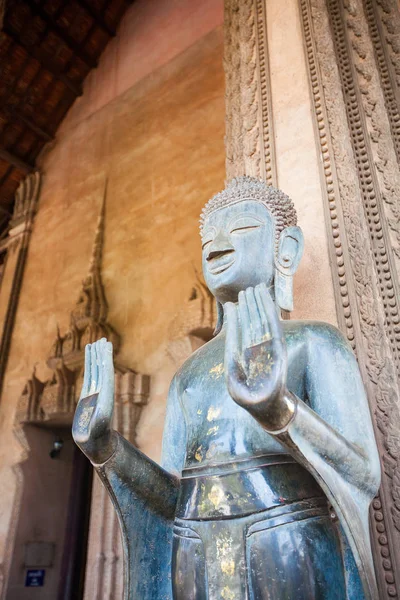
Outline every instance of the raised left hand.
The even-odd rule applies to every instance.
[[[247,410],[268,430],[275,431],[283,429],[293,416],[294,407],[286,389],[287,363],[287,353],[282,328],[275,305],[265,284],[261,284],[253,288],[249,288],[239,293],[238,304],[226,303],[227,332],[225,350],[225,373],[228,390],[232,398],[241,406]]]

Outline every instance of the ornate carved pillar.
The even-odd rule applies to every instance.
[[[297,0],[298,19],[302,32],[309,83],[310,103],[314,123],[315,145],[318,152],[321,185],[338,323],[356,353],[366,387],[382,462],[382,485],[371,511],[371,526],[377,575],[381,599],[400,597],[400,394],[398,377],[400,370],[400,200],[399,142],[400,128],[399,92],[400,76],[400,15],[396,0]],[[266,177],[262,169],[267,160],[274,162],[273,128],[271,124],[271,95],[263,86],[269,86],[268,54],[261,54],[265,17],[271,0],[251,1],[226,0],[227,176],[245,173]],[[263,139],[269,139],[269,154],[264,152]]]
[[[0,394],[9,352],[10,343],[19,297],[30,238],[40,190],[40,175],[38,171],[27,176],[20,184],[16,192],[14,213],[10,225],[10,229],[7,237],[1,245],[0,251],[5,255],[1,269],[0,286]]]
[[[266,9],[265,0],[225,0],[225,50],[226,104],[226,167],[227,179],[244,174],[263,178],[270,184],[276,183],[276,168],[274,160],[274,140],[266,19]]]

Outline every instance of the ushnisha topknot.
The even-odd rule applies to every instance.
[[[200,233],[203,234],[204,224],[207,217],[214,211],[225,206],[236,203],[242,200],[253,200],[264,204],[274,218],[275,222],[275,230],[276,242],[278,242],[281,233],[287,226],[295,226],[297,223],[297,215],[293,202],[285,193],[280,190],[268,185],[264,181],[248,176],[241,176],[233,179],[229,182],[225,189],[214,196],[207,202],[201,213],[200,220]]]

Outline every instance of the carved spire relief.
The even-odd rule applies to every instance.
[[[187,301],[173,320],[169,332],[169,342],[167,351],[169,355],[173,360],[177,368],[181,366],[186,359],[200,346],[212,338],[216,322],[216,301],[195,269],[195,275],[196,279]]]
[[[107,184],[106,182],[103,201],[98,221],[88,273],[82,284],[82,288],[75,307],[71,313],[71,325],[70,332],[73,338],[72,343],[74,348],[81,350],[87,343],[91,343],[104,336],[113,342],[115,352],[117,353],[120,345],[120,338],[113,329],[107,322],[108,308],[101,276],[102,255],[104,239],[105,202],[107,190]]]
[[[107,189],[106,184],[94,239],[93,248],[87,275],[82,282],[82,286],[76,303],[70,314],[70,325],[68,330],[63,336],[58,329],[46,363],[52,371],[52,376],[45,382],[40,382],[34,373],[27,383],[19,402],[16,418],[17,423],[40,422],[51,420],[60,424],[71,423],[82,382],[85,345],[104,337],[113,343],[115,355],[120,348],[120,337],[108,322],[108,307],[101,275],[105,220],[105,205]],[[117,365],[116,363],[116,387],[120,392],[116,392],[116,417],[120,426],[128,429],[130,434],[125,436],[132,440],[140,412],[139,408],[147,403],[149,388],[149,378]],[[123,405],[124,419],[118,419],[119,404]]]

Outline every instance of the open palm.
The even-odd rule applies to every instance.
[[[225,370],[227,387],[232,398],[241,406],[246,409],[262,423],[276,423],[281,416],[278,411],[285,406],[281,401],[286,388],[287,362],[287,354],[281,325],[275,305],[265,284],[261,284],[253,288],[249,288],[239,293],[238,305],[231,303],[225,304],[227,323],[227,331],[225,351]]]
[[[102,462],[112,453],[112,426],[114,395],[114,382],[113,351],[112,344],[103,338],[92,344],[88,344],[85,349],[85,362],[84,379],[80,398],[75,414],[73,425],[73,436],[75,441],[90,459],[94,462]]]

